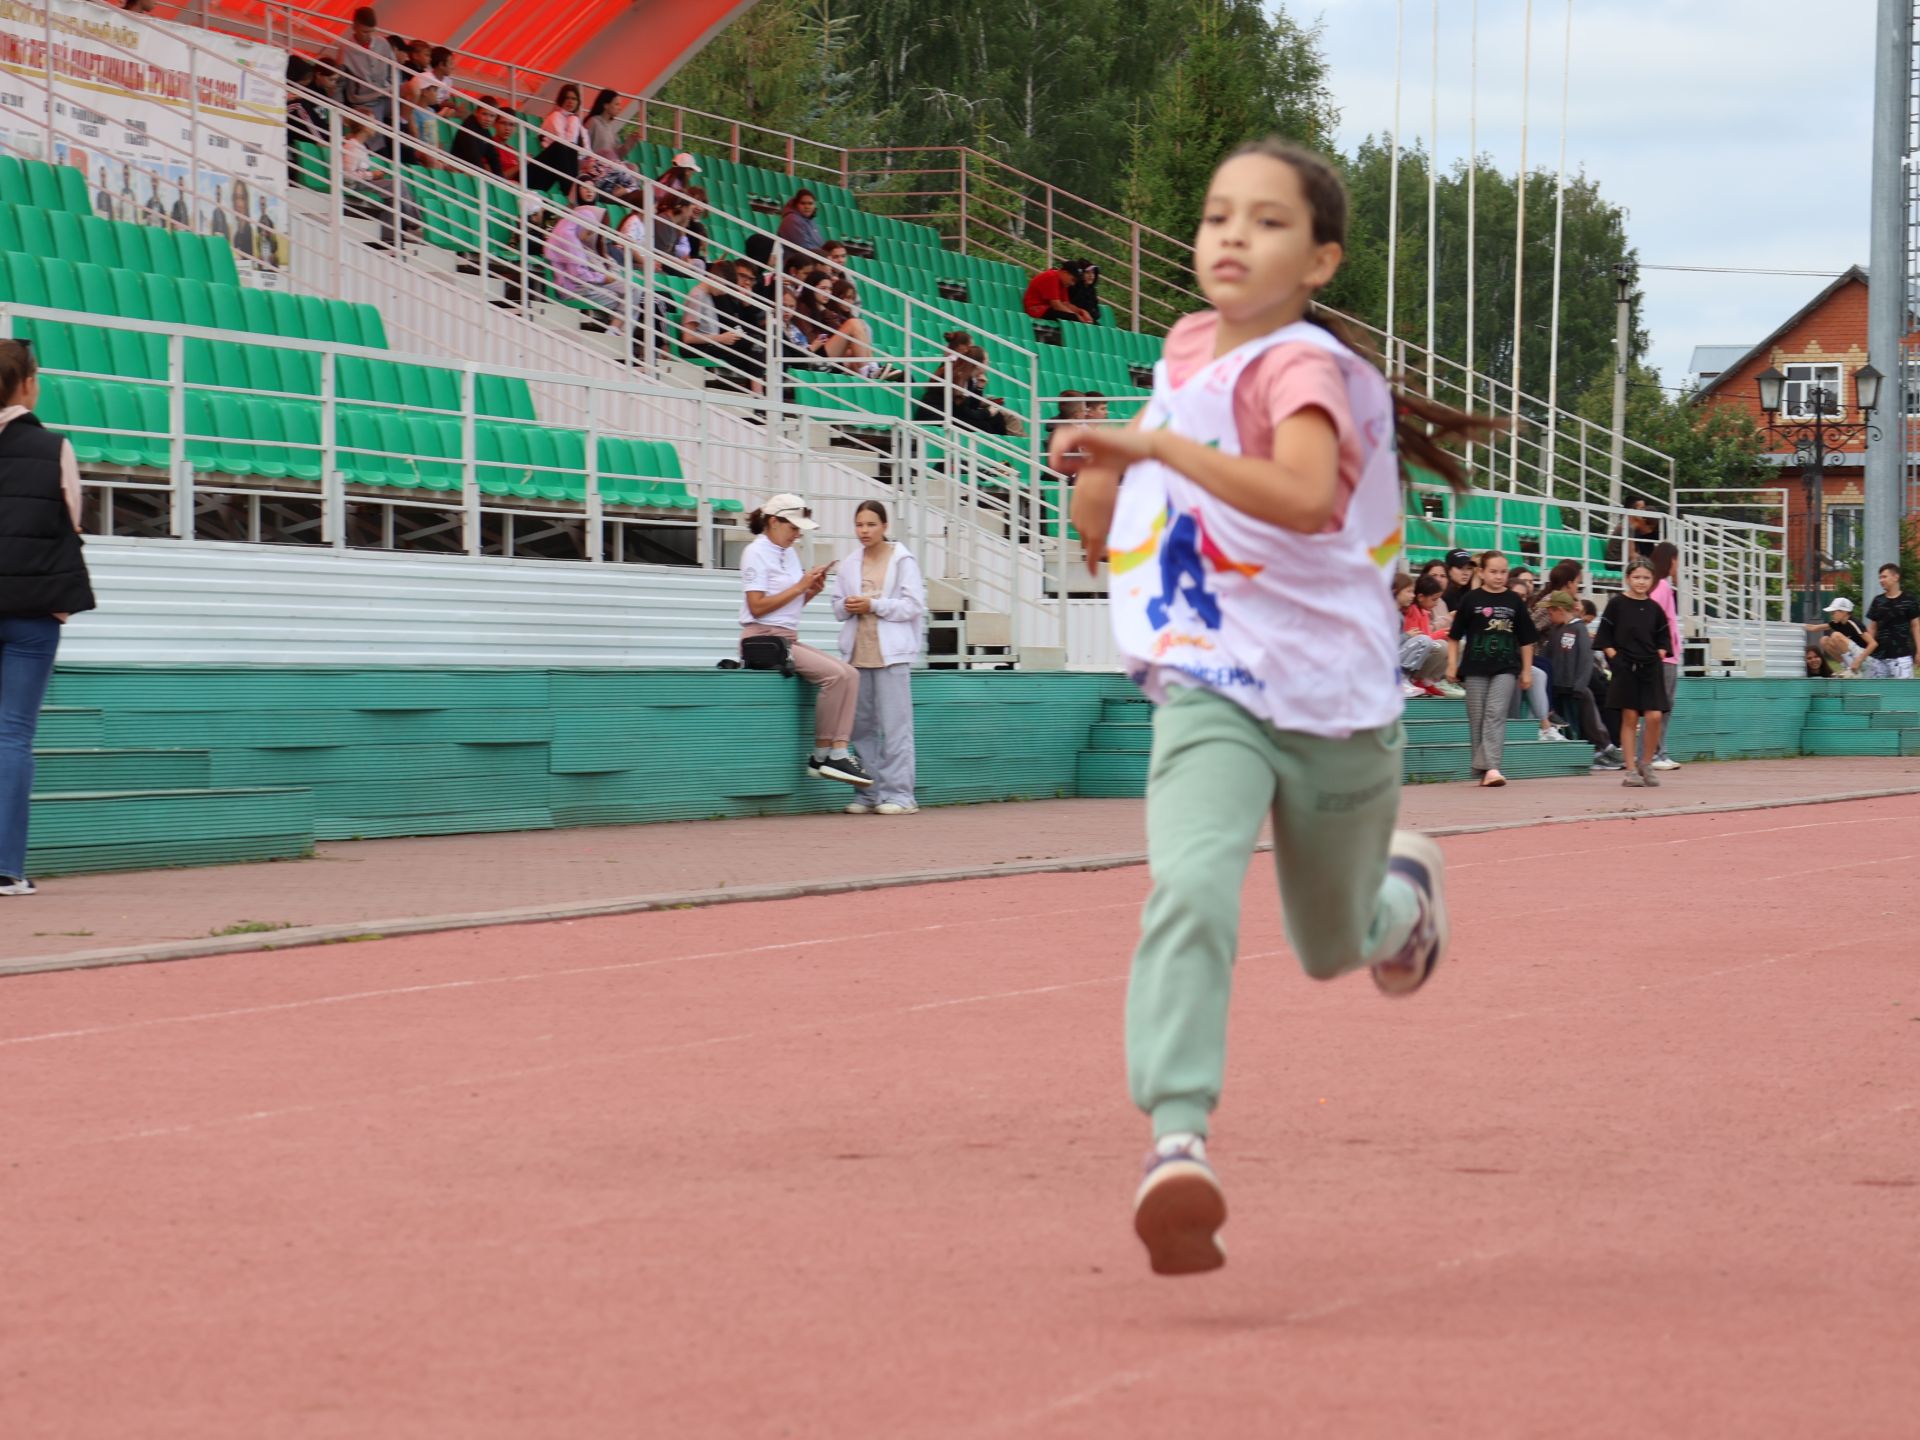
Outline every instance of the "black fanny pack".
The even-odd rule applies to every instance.
[[[740,645],[741,660],[744,669],[778,671],[790,677],[795,673],[790,654],[790,642],[782,636],[754,636],[742,638]]]

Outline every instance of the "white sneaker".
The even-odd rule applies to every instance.
[[[1152,1271],[1165,1275],[1197,1274],[1217,1269],[1225,1262],[1225,1250],[1217,1235],[1226,1220],[1225,1197],[1206,1157],[1204,1141],[1196,1136],[1184,1143],[1155,1149],[1146,1156],[1145,1172],[1134,1201],[1135,1230],[1148,1250]]]
[[[1444,888],[1444,859],[1439,845],[1426,835],[1411,831],[1394,831],[1390,848],[1389,871],[1407,881],[1421,898],[1421,910],[1405,943],[1394,957],[1369,967],[1376,986],[1385,994],[1396,997],[1411,994],[1425,983],[1444,954],[1450,935]]]
[[[0,875],[0,896],[31,896],[37,894],[37,888],[30,879],[23,877],[15,877]]]
[[[1403,679],[1401,690],[1403,698],[1425,698],[1426,692],[1408,680]]]
[[[1456,699],[1464,699],[1466,692],[1464,687],[1454,682],[1443,680],[1434,682],[1434,687],[1446,697]]]
[[[844,813],[851,815],[869,815],[876,812],[877,807],[865,801],[856,801],[844,807]]]
[[[1569,738],[1564,732],[1555,727],[1549,726],[1539,731],[1538,740],[1542,742],[1567,742]]]
[[[1682,767],[1680,763],[1661,753],[1652,763],[1650,769],[1664,771],[1676,770]]]
[[[917,805],[911,803],[905,804],[894,802],[886,802],[875,807],[875,813],[888,816],[909,815],[916,814],[918,810]]]

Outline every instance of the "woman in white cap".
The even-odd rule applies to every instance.
[[[838,561],[834,610],[842,622],[840,653],[859,673],[859,695],[852,735],[863,752],[874,760],[872,787],[846,808],[849,814],[907,815],[918,811],[914,795],[915,757],[910,676],[913,662],[920,653],[927,594],[916,559],[906,546],[887,538],[887,510],[881,501],[869,498],[858,506],[854,524],[859,546]]]
[[[809,775],[848,783],[865,789],[874,783],[850,748],[859,691],[859,673],[852,665],[799,642],[797,629],[804,606],[824,590],[832,565],[804,568],[792,547],[801,534],[818,528],[802,498],[781,492],[748,515],[748,528],[757,537],[748,545],[741,562],[743,597],[741,615],[742,639],[769,636],[785,640],[795,672],[819,689],[816,702],[815,745],[807,766]]]
[[[1837,597],[1824,608],[1829,620],[1808,623],[1803,627],[1814,637],[1808,641],[1808,648],[1818,650],[1833,664],[1835,674],[1845,677],[1857,676],[1877,646],[1855,619],[1853,602],[1845,597]]]

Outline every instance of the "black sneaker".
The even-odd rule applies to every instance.
[[[29,896],[37,894],[37,888],[30,879],[23,877],[16,877],[0,875],[0,896]]]
[[[856,756],[851,754],[841,757],[830,756],[808,762],[808,771],[813,777],[840,781],[861,787],[871,786],[873,781]]]

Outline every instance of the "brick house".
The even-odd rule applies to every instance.
[[[1817,384],[1839,395],[1840,414],[1828,416],[1830,423],[1856,426],[1863,420],[1855,399],[1854,374],[1868,362],[1868,273],[1856,265],[1830,283],[1758,344],[1734,354],[1738,347],[1703,346],[1696,349],[1695,368],[1702,382],[1696,394],[1698,403],[1740,407],[1763,429],[1769,420],[1761,409],[1757,376],[1772,365],[1786,376],[1779,417],[1781,424],[1810,418],[1802,397]],[[1840,580],[1860,550],[1864,511],[1865,438],[1857,436],[1828,448],[1817,542],[1823,555],[1822,584],[1824,588]],[[1788,530],[1788,561],[1794,585],[1802,584],[1808,519],[1805,482],[1789,447],[1776,441],[1762,457],[1771,472],[1759,484],[1784,487]],[[1886,409],[1887,387],[1883,387],[1881,410]]]

